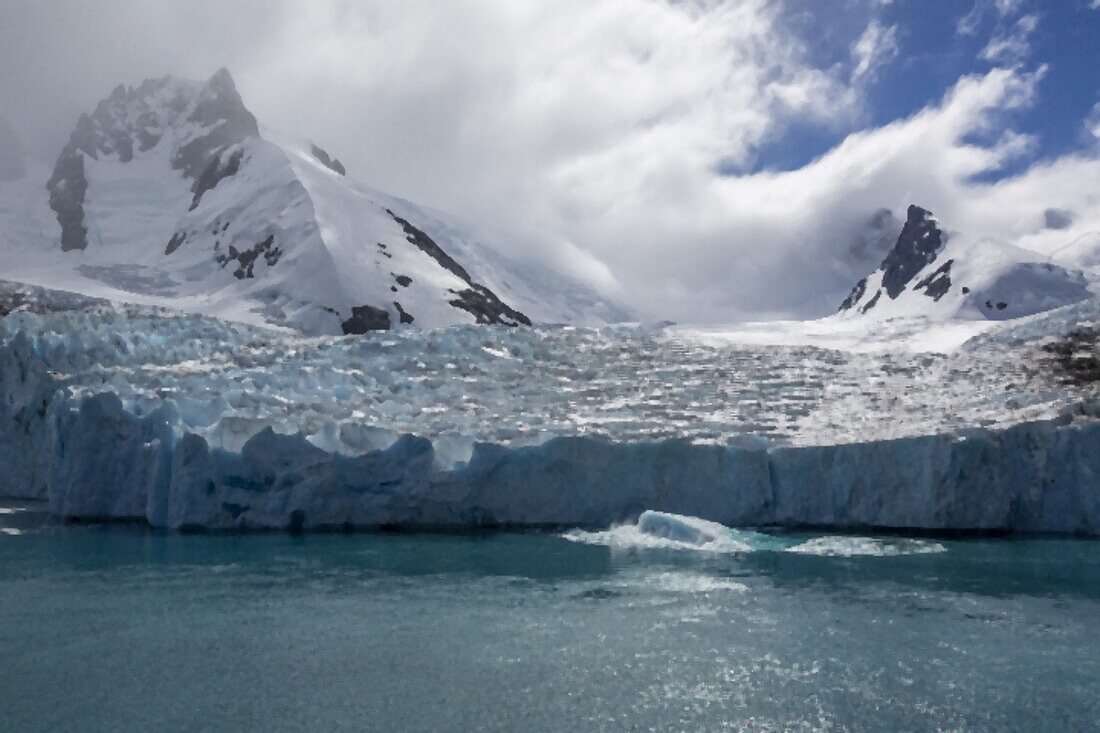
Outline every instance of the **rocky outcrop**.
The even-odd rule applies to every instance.
[[[193,199],[189,210],[196,210],[204,193],[214,188],[222,180],[236,174],[239,170],[244,151],[238,149],[230,152],[224,149],[213,155],[202,173],[195,181],[192,188]]]
[[[325,166],[337,174],[342,176],[346,175],[346,170],[342,163],[337,159],[330,156],[328,152],[316,145],[311,143],[311,154],[320,162]]]
[[[931,212],[912,204],[908,209],[906,222],[894,247],[882,262],[881,268],[883,272],[882,285],[890,298],[895,299],[920,270],[935,259],[945,240],[944,236]]]
[[[73,139],[62,153],[47,184],[50,205],[56,215],[61,228],[61,251],[83,250],[88,246],[84,207],[88,184],[85,172],[85,161],[84,154],[74,142],[81,131],[82,126],[89,124],[87,116],[82,116]]]
[[[862,305],[860,312],[866,312],[875,306],[880,296],[878,289],[883,289],[889,298],[896,299],[923,268],[935,260],[945,241],[944,235],[930,212],[916,205],[910,205],[907,212],[907,219],[897,240],[880,265],[876,273],[881,273],[875,293],[867,303]],[[867,292],[868,278],[860,280],[839,307],[840,312],[849,310],[859,304]],[[937,300],[947,291],[941,277],[927,295]],[[878,219],[886,220],[891,218],[879,212]],[[918,287],[928,287],[930,281]],[[950,285],[950,279],[946,277],[946,285]]]
[[[88,245],[84,206],[88,185],[84,161],[111,157],[125,163],[158,145],[168,128],[187,129],[189,134],[172,154],[172,165],[194,181],[192,207],[196,207],[203,194],[224,178],[236,172],[240,163],[240,151],[230,152],[222,159],[229,147],[259,133],[256,119],[244,106],[228,71],[220,69],[203,86],[168,76],[144,81],[136,87],[119,86],[89,114],[81,115],[68,143],[59,156],[48,184],[50,203],[62,228],[61,247],[63,251],[84,250]]]
[[[488,288],[475,282],[468,272],[443,250],[439,246],[431,237],[391,210],[387,209],[387,213],[403,228],[408,242],[416,246],[447,270],[468,284],[470,288],[448,291],[455,297],[448,300],[449,304],[473,315],[479,324],[512,326],[531,325],[531,321],[527,316],[504,303]]]
[[[188,178],[197,179],[215,156],[229,146],[241,142],[249,137],[259,137],[258,121],[245,106],[228,71],[222,68],[213,75],[200,92],[186,121],[202,128],[202,132],[178,149],[173,157],[172,164]]]
[[[951,283],[950,272],[953,260],[948,260],[938,268],[914,285],[913,290],[923,290],[925,295],[932,298],[937,301],[947,293],[950,288]]]
[[[237,266],[233,271],[233,275],[239,280],[254,278],[254,268],[258,258],[262,257],[267,266],[274,266],[280,259],[282,252],[275,244],[274,234],[246,249],[240,251],[233,245],[228,245],[228,252],[224,254],[220,253],[216,256],[216,260],[223,268],[231,262],[235,262]]]
[[[360,335],[372,331],[382,331],[391,329],[391,323],[389,314],[386,310],[367,305],[352,307],[352,316],[341,322],[343,333],[349,335]]]

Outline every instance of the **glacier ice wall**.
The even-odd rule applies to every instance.
[[[223,529],[245,528],[424,527],[606,525],[634,518],[647,509],[690,515],[728,525],[817,525],[837,528],[878,527],[1100,533],[1100,422],[1063,417],[1019,424],[1006,429],[975,429],[947,434],[822,446],[706,445],[684,439],[620,442],[589,436],[565,436],[527,447],[476,442],[468,461],[441,469],[431,440],[406,434],[384,449],[350,455],[322,449],[300,434],[282,435],[267,427],[246,440],[238,451],[212,446],[202,435],[173,429],[178,419],[168,404],[138,416],[110,391],[76,399],[50,373],[31,340],[21,333],[0,347],[0,493],[48,498],[51,512],[62,518],[142,519],[157,527]]]

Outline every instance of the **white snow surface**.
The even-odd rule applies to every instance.
[[[1100,533],[1100,409],[1094,385],[1066,383],[1042,347],[1053,335],[1096,324],[1099,306],[1092,301],[991,329],[950,353],[845,352],[817,347],[710,344],[683,338],[675,328],[633,326],[510,329],[463,326],[428,332],[404,331],[345,338],[316,338],[9,284],[0,289],[7,314],[0,329],[0,493],[46,499],[59,517],[141,518],[156,526],[213,528],[270,527],[550,525],[603,527],[637,518],[646,509],[735,526],[892,527]]]

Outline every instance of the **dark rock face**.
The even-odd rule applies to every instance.
[[[457,298],[448,301],[450,305],[468,312],[474,316],[477,324],[514,326],[523,325],[530,326],[531,322],[527,316],[503,303],[498,297],[486,287],[475,284],[470,288],[459,291],[450,290]]]
[[[951,285],[950,272],[954,260],[949,260],[944,263],[932,273],[924,278],[914,286],[914,290],[924,290],[924,294],[936,301],[938,301],[943,295],[947,293]]]
[[[85,175],[84,154],[70,142],[58,160],[47,186],[50,196],[50,205],[56,215],[62,229],[61,244],[62,251],[82,250],[87,247],[87,229],[84,222],[85,217],[84,206],[88,183]],[[82,120],[88,119],[85,115]]]
[[[343,333],[350,335],[360,335],[372,331],[389,330],[391,326],[389,313],[385,310],[368,305],[352,307],[352,316],[341,323]]]
[[[863,278],[856,284],[851,292],[843,302],[838,310],[843,311],[848,310],[861,300],[866,290],[867,278]]]
[[[448,301],[450,305],[471,313],[479,324],[516,326],[521,325],[531,325],[530,319],[524,314],[503,303],[491,290],[475,282],[466,270],[447,254],[425,233],[387,208],[387,212],[403,229],[408,241],[433,258],[436,262],[470,286],[460,291],[449,291],[457,297]]]
[[[184,232],[180,232],[178,231],[171,237],[166,247],[165,252],[166,255],[170,255],[178,249],[186,241],[186,236]]]
[[[394,301],[393,305],[394,305],[399,314],[399,320],[401,324],[410,324],[414,322],[414,317],[406,312],[398,301]]]
[[[408,241],[416,246],[431,257],[443,267],[469,284],[472,280],[467,271],[447,254],[426,234],[412,225],[409,221],[397,216],[392,210],[386,209],[387,213],[403,228]]]
[[[907,219],[893,247],[887,254],[876,272],[882,271],[881,287],[875,294],[859,311],[865,313],[877,304],[884,289],[890,299],[895,299],[904,291],[911,280],[926,266],[935,260],[945,241],[944,235],[929,211],[911,204],[907,212]],[[951,283],[949,275],[952,262],[948,262],[934,273],[914,286],[914,290],[924,290],[925,294],[937,301],[949,290]],[[868,278],[860,280],[837,310],[843,312],[856,307],[866,295]],[[878,216],[883,222],[888,218],[881,211]]]
[[[337,159],[332,157],[323,149],[316,145],[311,143],[311,154],[329,169],[342,176],[346,175],[346,170],[342,163]]]
[[[883,286],[891,299],[897,298],[912,278],[924,267],[935,259],[944,241],[943,234],[932,217],[931,213],[912,204],[908,209],[906,222],[895,246],[883,261],[881,268],[883,272]]]
[[[47,187],[50,192],[50,202],[62,229],[62,250],[83,250],[88,246],[84,206],[88,183],[85,173],[85,158],[99,159],[104,156],[115,156],[123,163],[131,161],[135,153],[149,150],[159,143],[165,129],[177,123],[187,113],[186,121],[202,127],[204,131],[174,153],[172,165],[194,181],[192,209],[197,204],[203,193],[234,172],[241,162],[237,154],[225,161],[220,161],[221,154],[228,146],[259,134],[256,119],[245,107],[228,72],[222,68],[202,87],[168,77],[146,80],[136,87],[119,86],[97,105],[93,113],[81,115],[67,145],[61,152]]]
[[[881,297],[883,291],[879,289],[868,303],[862,308],[861,313],[866,313],[876,305]]]
[[[237,262],[237,266],[233,273],[234,277],[241,280],[255,277],[253,271],[256,260],[261,256],[269,267],[275,265],[279,260],[282,253],[280,249],[274,245],[274,234],[269,236],[249,249],[239,251],[231,244],[228,249],[228,254],[217,254],[215,259],[223,268],[232,261]]]
[[[402,287],[408,287],[412,282],[412,278],[408,276],[404,275],[395,275],[395,282]]]
[[[259,135],[257,120],[245,106],[228,71],[223,68],[214,74],[200,93],[194,108],[187,121],[203,126],[207,131],[180,148],[173,157],[172,165],[188,178],[197,179],[215,155],[228,146]]]
[[[203,194],[217,186],[219,182],[236,174],[239,170],[243,155],[243,151],[237,150],[232,153],[223,161],[225,150],[223,149],[213,156],[207,166],[195,181],[192,187],[193,199],[189,211],[197,208]]]

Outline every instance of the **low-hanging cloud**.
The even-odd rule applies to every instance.
[[[1005,128],[1002,113],[1032,102],[1042,73],[1013,68],[962,79],[941,101],[905,120],[848,135],[834,150],[795,172],[753,172],[756,151],[794,124],[811,124],[841,132],[858,129],[865,101],[862,88],[896,52],[896,31],[873,16],[884,3],[868,0],[862,6],[870,19],[848,62],[820,69],[784,17],[783,4],[767,0],[605,0],[465,0],[448,4],[425,0],[210,2],[131,1],[22,3],[1,1],[7,22],[0,32],[0,93],[12,120],[43,158],[55,154],[79,114],[115,86],[168,72],[202,78],[223,64],[232,70],[245,101],[265,124],[313,138],[347,164],[351,176],[510,236],[499,239],[515,256],[541,258],[599,284],[649,316],[694,320],[826,313],[858,273],[845,255],[866,220],[883,206],[898,211],[912,200],[934,209],[950,228],[979,228],[995,237],[1039,236],[1049,207],[1075,212],[1074,222],[1088,222],[1098,202],[1060,187],[1030,191],[1053,176],[1095,175],[1096,161],[1086,156],[1060,160],[1000,185],[977,184],[975,176],[1004,165],[1029,149],[1030,140]],[[1000,210],[1005,199],[1022,203],[1012,214]],[[992,143],[973,143],[976,131]]]

